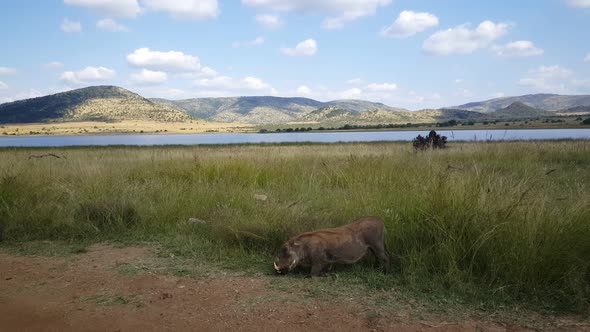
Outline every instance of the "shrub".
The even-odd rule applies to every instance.
[[[423,137],[419,134],[413,141],[413,145],[416,150],[435,149],[442,149],[446,148],[447,138],[446,136],[441,136],[433,130],[431,130],[427,137]]]
[[[590,125],[590,118],[586,118],[588,119],[583,120],[582,124],[586,125]]]

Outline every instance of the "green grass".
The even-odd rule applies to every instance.
[[[586,311],[590,303],[590,141],[561,141],[557,142],[459,143],[444,151],[414,152],[409,143],[270,145],[203,147],[134,147],[41,149],[0,149],[0,235],[3,246],[22,247],[30,241],[56,240],[79,244],[72,251],[81,250],[89,243],[103,241],[160,243],[174,256],[208,261],[216,266],[272,274],[272,256],[285,239],[300,232],[342,225],[362,216],[375,215],[385,219],[387,247],[398,261],[394,274],[384,275],[375,270],[370,259],[359,265],[337,268],[326,281],[381,290],[404,289],[440,302],[470,303],[486,308],[508,304],[524,304],[545,310]],[[67,159],[28,159],[28,155],[49,152],[65,155]],[[208,221],[209,225],[188,225],[187,220],[192,217]],[[175,274],[192,275],[191,269],[180,268]],[[121,273],[135,273],[134,267],[121,267]],[[255,200],[255,194],[268,195],[267,201]],[[285,281],[303,278],[304,274],[296,274]]]

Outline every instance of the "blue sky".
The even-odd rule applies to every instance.
[[[247,95],[301,96],[324,100],[348,98],[364,99],[412,109],[446,106],[503,96],[545,92],[568,94],[590,94],[590,0],[522,0],[518,1],[428,0],[49,0],[2,0],[0,7],[0,103],[92,85],[109,84],[121,86],[148,97],[180,98]]]

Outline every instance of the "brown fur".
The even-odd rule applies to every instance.
[[[355,263],[365,256],[370,250],[382,264],[385,272],[389,270],[390,259],[384,247],[384,224],[381,219],[374,217],[366,217],[344,226],[336,228],[304,233],[289,239],[283,246],[275,262],[275,270],[279,273],[286,273],[299,266],[311,266],[311,276],[320,276],[326,267],[334,263],[345,264],[351,264]]]

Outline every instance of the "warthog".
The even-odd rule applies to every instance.
[[[384,224],[381,219],[374,217],[366,217],[344,226],[336,228],[304,233],[289,239],[282,247],[274,263],[275,271],[280,274],[285,274],[299,266],[311,266],[311,276],[320,276],[328,266],[335,263],[346,264],[353,264],[360,260],[370,250],[381,263],[385,272],[389,271],[390,258],[384,247]]]

